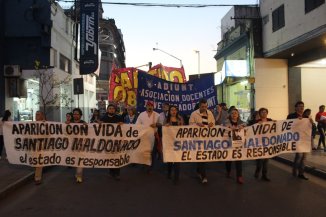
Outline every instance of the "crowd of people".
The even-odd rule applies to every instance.
[[[155,133],[155,140],[152,151],[152,165],[147,168],[147,172],[151,173],[154,163],[163,159],[162,154],[162,126],[171,126],[194,125],[201,127],[213,127],[216,125],[220,125],[231,128],[233,131],[258,123],[273,121],[268,115],[268,108],[261,108],[253,113],[250,119],[245,122],[240,117],[239,110],[233,106],[228,109],[226,103],[221,103],[214,109],[208,109],[208,105],[206,99],[201,99],[190,116],[184,116],[179,113],[177,106],[164,103],[162,108],[162,112],[158,113],[154,111],[154,101],[147,101],[146,105],[146,110],[140,113],[137,112],[135,107],[131,106],[127,107],[124,112],[118,112],[116,104],[112,103],[107,106],[107,110],[105,114],[101,115],[98,109],[94,109],[89,123],[138,124],[153,128]],[[295,112],[288,115],[286,119],[307,118],[311,119],[312,129],[311,141],[313,150],[319,149],[322,144],[326,152],[325,141],[326,114],[324,105],[321,105],[318,112],[315,117],[316,125],[312,118],[310,109],[304,109],[304,103],[300,101],[295,104]],[[296,153],[293,165],[293,176],[297,177],[301,179],[308,180],[304,173],[306,153]],[[256,159],[256,170],[252,173],[256,179],[260,179],[267,182],[271,181],[268,175],[268,159]],[[179,183],[180,171],[180,163],[170,162],[166,164],[167,170],[167,178],[172,179],[175,184]],[[74,123],[87,124],[82,118],[83,114],[81,108],[75,108],[71,113],[66,113],[66,124]],[[202,184],[206,184],[208,181],[206,170],[207,162],[198,162],[196,165],[197,176]],[[6,110],[0,123],[0,158],[2,155],[2,151],[4,146],[2,124],[6,121],[10,121],[11,112]],[[244,183],[242,171],[243,166],[242,161],[234,161],[236,172],[236,181],[239,185]],[[83,183],[83,167],[76,167],[75,179],[76,183]],[[42,180],[42,167],[36,167],[34,180],[37,185],[41,184]],[[108,170],[113,179],[120,180],[120,168],[112,168]],[[232,161],[225,161],[226,177],[231,178]],[[35,115],[35,121],[46,121],[43,111],[37,111]],[[313,143],[317,130],[320,136],[316,149]]]

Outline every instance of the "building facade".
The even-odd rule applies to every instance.
[[[109,81],[111,73],[114,68],[126,68],[125,59],[125,49],[123,37],[121,30],[117,28],[116,24],[114,19],[101,19],[99,24],[100,28],[99,35],[99,45],[101,52],[100,71],[99,76],[97,79],[97,94],[96,99],[101,103],[105,102],[107,104],[109,88]]]
[[[73,79],[82,77],[79,74],[79,65],[76,56],[76,38],[75,33],[76,24],[72,18],[65,15],[65,11],[56,3],[46,0],[29,1],[7,0],[1,1],[2,19],[3,24],[1,30],[5,43],[1,44],[4,52],[1,57],[2,83],[5,88],[1,95],[1,106],[2,110],[9,109],[13,112],[13,119],[19,121],[30,121],[35,119],[34,115],[35,111],[44,109],[42,101],[48,94],[53,102],[46,105],[45,111],[48,120],[55,121],[64,121],[66,112],[70,111],[75,107],[80,107],[84,112],[84,117],[88,120],[88,112],[91,108],[96,106],[96,77],[92,75],[83,76],[84,83],[83,88],[83,94],[79,96],[75,95],[73,89]],[[41,72],[44,76],[48,76],[46,82],[42,81]],[[41,64],[35,69],[37,60]],[[10,75],[11,70],[15,76]],[[58,100],[54,100],[57,96]]]
[[[296,101],[301,100],[305,102],[307,108],[312,109],[312,114],[317,114],[319,105],[325,104],[326,98],[321,93],[325,92],[326,73],[326,7],[325,0],[300,0],[296,1],[284,0],[276,0],[272,1],[264,0],[260,0],[260,8],[262,20],[263,40],[263,53],[266,60],[273,61],[284,61],[283,67],[278,69],[283,70],[285,74],[288,78],[287,83],[289,110],[292,111]]]
[[[235,106],[239,109],[242,120],[247,120],[256,106],[255,89],[255,76],[256,70],[255,63],[255,59],[262,57],[261,46],[261,32],[260,23],[259,8],[250,6],[233,6],[230,10],[221,20],[221,36],[222,40],[218,44],[217,54],[213,57],[217,60],[217,72],[215,78],[218,84],[218,102],[224,102],[229,106]]]

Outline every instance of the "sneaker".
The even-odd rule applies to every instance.
[[[203,178],[201,181],[202,185],[203,184],[209,183],[208,182],[207,178]]]
[[[241,176],[237,177],[237,183],[239,184],[243,184],[244,182],[243,178],[244,177]]]
[[[300,174],[299,173],[298,178],[305,180],[309,180],[310,179],[306,177],[302,174]]]
[[[76,177],[76,183],[82,183],[83,179],[82,181],[82,177]]]

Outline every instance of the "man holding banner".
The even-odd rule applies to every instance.
[[[154,102],[152,101],[147,101],[146,104],[146,111],[143,112],[139,114],[138,119],[137,117],[136,125],[138,124],[150,127],[154,128],[156,135],[158,130],[156,129],[159,117],[159,115],[158,113],[154,111]],[[154,162],[155,158],[158,153],[156,142],[157,140],[157,135],[155,137],[155,141],[152,147],[153,147],[152,152],[152,162],[151,167],[153,167]],[[147,171],[150,172],[150,169]]]
[[[101,118],[101,122],[106,123],[115,123],[122,124],[123,122],[123,120],[121,116],[117,114],[117,107],[113,104],[109,104],[107,108],[107,113]],[[119,181],[120,179],[120,168],[110,168],[110,174],[115,180]]]
[[[213,127],[215,122],[214,116],[212,112],[208,109],[208,104],[206,99],[202,98],[199,102],[199,109],[192,112],[189,120],[189,124],[192,125],[196,125],[200,127]],[[208,181],[206,174],[206,163],[202,162],[198,163],[197,164],[197,171],[198,177],[199,177],[202,184],[206,184]]]
[[[304,180],[308,180],[308,178],[304,176],[304,172],[305,164],[306,153],[297,153],[299,152],[295,153],[295,158],[294,158],[292,175],[295,177],[297,177]],[[298,101],[295,105],[295,112],[288,115],[287,118],[288,119],[302,119],[303,117],[304,108],[304,104],[302,101]]]

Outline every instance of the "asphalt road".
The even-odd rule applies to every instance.
[[[255,217],[280,217],[284,216],[297,217],[324,217],[326,205],[326,181],[310,176],[308,182],[291,176],[290,168],[277,162],[270,161],[270,174],[271,182],[264,182],[253,178],[254,162],[244,162],[244,185],[236,184],[235,179],[225,177],[224,163],[213,163],[209,165],[208,174],[208,185],[201,185],[195,175],[194,164],[186,164],[181,167],[181,178],[178,185],[174,185],[171,180],[166,179],[166,169],[162,165],[151,174],[147,174],[145,169],[141,166],[123,168],[121,172],[121,181],[116,181],[110,177],[107,169],[86,169],[84,175],[84,183],[76,184],[73,177],[75,169],[71,169],[64,167],[55,167],[46,172],[42,185],[36,186],[31,182],[13,192],[7,197],[0,201],[0,217],[8,217],[42,217],[104,216],[117,217],[121,216],[162,217],[176,216],[181,217],[237,216],[242,217],[250,216]]]

